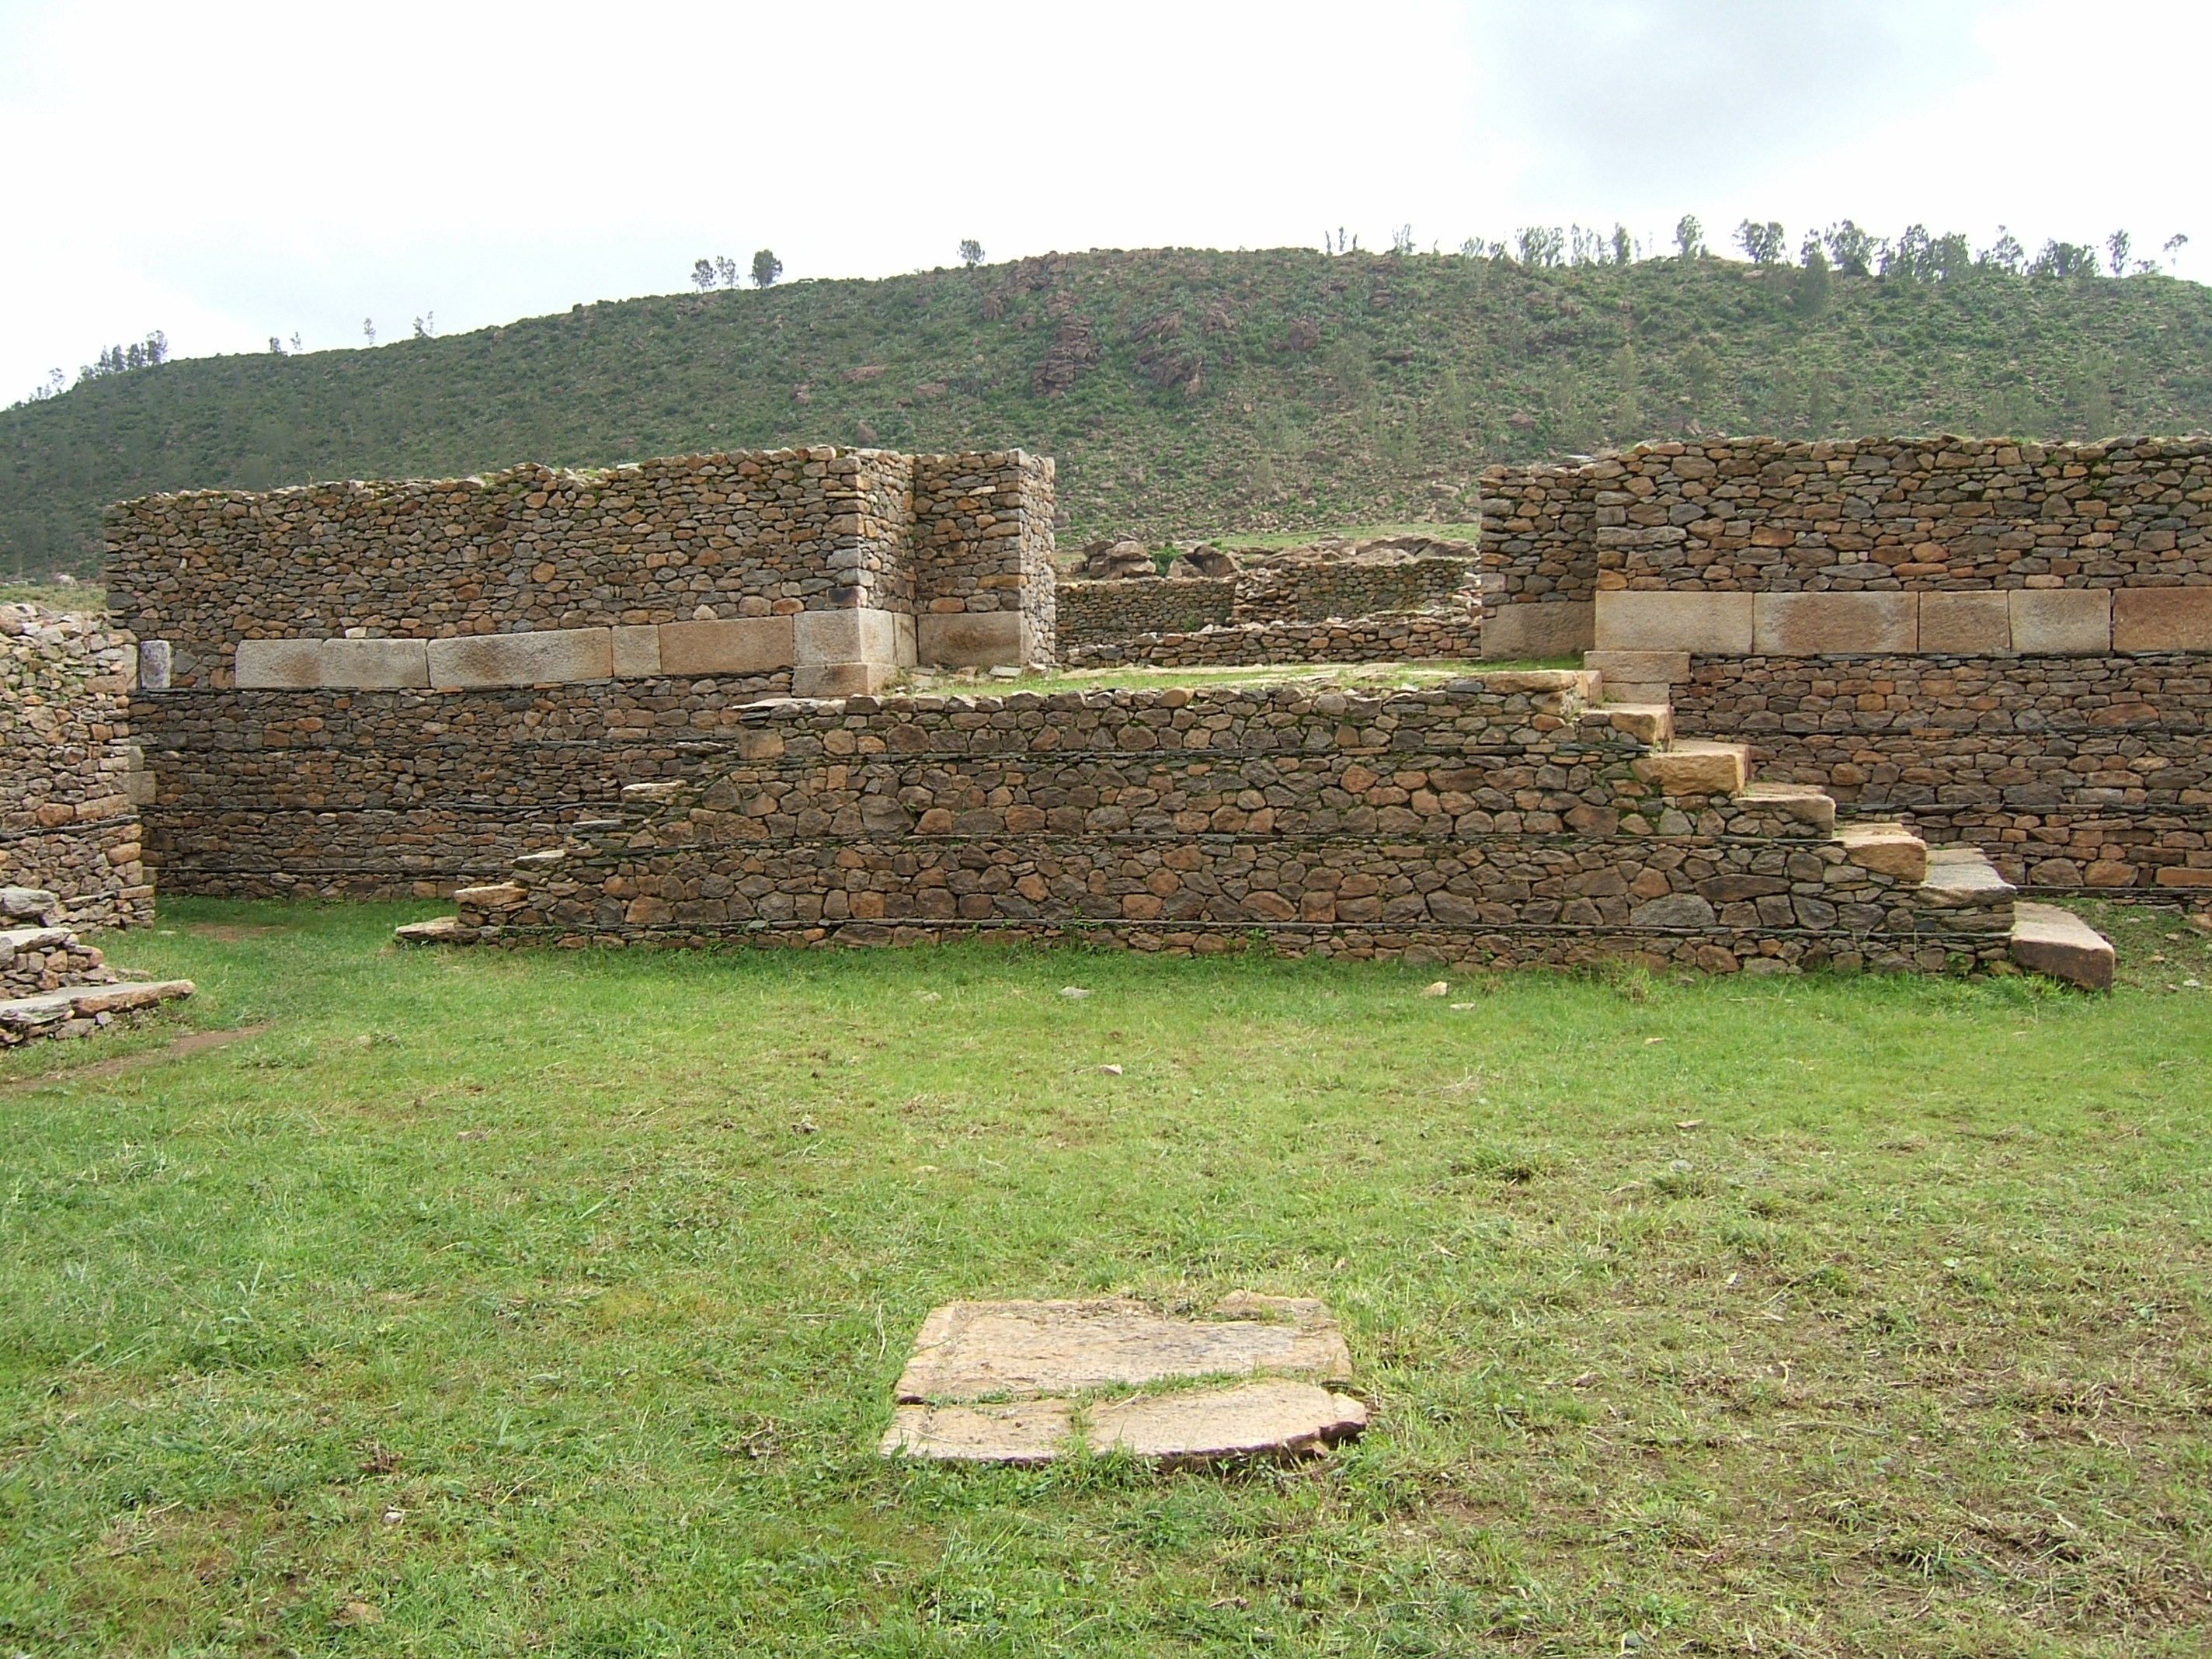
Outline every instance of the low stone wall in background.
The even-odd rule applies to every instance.
[[[1919,440],[1805,442],[1765,438],[1646,445],[1578,465],[1494,467],[1483,473],[1483,562],[1492,655],[1540,655],[1626,643],[1598,636],[1598,604],[1601,593],[1959,593],[2212,586],[2212,439],[2122,439],[2098,444],[2048,445],[1943,437]],[[2146,648],[2209,648],[2170,639]],[[1680,639],[1652,648],[1698,648]],[[2004,649],[1964,643],[1934,649]]]
[[[48,890],[59,897],[64,921],[71,927],[125,926],[151,920],[153,890],[143,861],[138,802],[148,779],[139,769],[125,698],[139,672],[137,639],[101,616],[79,616],[28,605],[0,604],[0,887]]]
[[[1073,668],[1127,663],[1161,666],[1244,665],[1410,660],[1471,660],[1481,655],[1480,620],[1470,611],[1455,614],[1425,612],[1366,616],[1348,621],[1233,624],[1186,633],[1156,634],[1063,650],[1063,665]]]
[[[1424,611],[1466,611],[1478,579],[1473,548],[1462,556],[1414,556],[1397,560],[1315,559],[1255,565],[1232,576],[1170,580],[1066,580],[1058,588],[1058,634],[1063,661],[1081,647],[1125,641],[1146,635],[1182,634],[1236,623],[1328,621]]]

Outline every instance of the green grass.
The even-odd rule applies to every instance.
[[[1812,435],[1950,430],[2077,437],[2212,426],[2212,289],[2165,276],[2039,281],[1978,270],[1942,283],[1840,277],[1815,315],[1795,304],[1796,273],[1711,259],[1534,270],[1486,258],[1177,249],[1071,254],[1060,261],[600,303],[465,334],[357,349],[189,359],[91,380],[58,397],[0,410],[0,573],[91,572],[99,562],[98,507],[154,489],[270,487],[327,478],[457,476],[529,460],[581,466],[706,449],[868,441],[916,452],[1018,445],[1056,458],[1068,543],[1129,532],[1152,542],[1396,521],[1464,506],[1482,466],[1700,431]],[[1031,390],[1066,316],[1088,325],[1099,356],[1057,396]],[[1311,349],[1291,347],[1292,324],[1313,326]]]
[[[0,1653],[401,1655],[2193,1655],[2212,1637],[2212,1349],[2207,1340],[2212,1030],[2212,937],[2164,911],[2124,918],[2162,956],[2102,1000],[2024,981],[1608,980],[1532,973],[1419,995],[1431,970],[994,950],[807,955],[400,951],[388,927],[437,908],[183,902],[115,955],[204,988],[170,1027],[0,1060]],[[1327,1296],[1346,1322],[1375,1425],[1358,1447],[1299,1468],[1158,1474],[1112,1461],[1027,1473],[898,1468],[873,1455],[903,1351],[927,1308],[945,1297],[1125,1292],[1184,1309],[1239,1287]],[[263,1028],[228,1047],[159,1058],[181,1024]],[[143,1065],[94,1074],[86,1065],[135,1048]]]

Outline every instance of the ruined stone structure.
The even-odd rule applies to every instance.
[[[142,685],[132,714],[158,780],[145,830],[168,891],[206,893],[434,894],[494,869],[621,781],[653,777],[762,696],[870,691],[916,660],[958,665],[1025,663],[1053,653],[1052,464],[1019,453],[933,457],[823,448],[674,458],[583,474],[526,466],[483,478],[152,496],[108,510],[108,583],[118,621],[167,650],[167,678]]]
[[[1474,545],[1403,536],[1350,546],[1332,544],[1276,555],[1227,575],[1067,581],[1060,587],[1059,636],[1061,661],[1071,667],[1120,662],[1174,665],[1460,659],[1480,655],[1477,550]]]
[[[1571,467],[1497,468],[1485,474],[1486,653],[1497,657],[1584,650],[1619,697],[1666,705],[1684,732],[1748,740],[1761,775],[1820,787],[1851,811],[1904,815],[1932,836],[1983,847],[2012,881],[2047,888],[2212,889],[2212,439],[2042,446],[1957,440],[1807,444],[1767,440],[1647,446]]]
[[[1240,616],[1372,603],[1384,578],[1319,569],[1110,584],[1056,601],[1050,575],[1050,465],[1021,455],[921,459],[831,449],[684,458],[604,472],[149,499],[110,513],[116,605],[169,675],[144,675],[130,713],[156,778],[143,842],[173,891],[464,894],[446,938],[891,944],[963,931],[1204,951],[1261,937],[1276,950],[1511,964],[1620,957],[1778,972],[1823,963],[1941,968],[2041,958],[2109,975],[2110,950],[2014,902],[2021,886],[2212,890],[2206,718],[2212,711],[2212,442],[2038,447],[1930,443],[1658,445],[1572,466],[1486,473],[1480,604],[1427,608],[1441,574],[1397,568],[1422,607],[1345,619]],[[1474,654],[1587,653],[1582,670],[1471,677],[1444,690],[1364,700],[1312,687],[975,699],[884,695],[904,662],[1012,662],[1093,651],[1178,664]],[[1060,626],[1115,628],[1172,600],[1225,621],[1069,648]]]
[[[111,600],[121,624],[172,646],[170,691],[473,690],[605,681],[738,677],[762,690],[821,696],[880,689],[902,665],[1021,664],[1053,655],[1052,463],[1018,453],[922,457],[830,448],[680,457],[582,473],[525,465],[483,478],[309,486],[262,495],[215,491],[144,498],[109,508],[105,519]]]
[[[722,755],[678,779],[626,788],[620,813],[518,859],[508,880],[463,890],[459,917],[416,934],[461,942],[902,944],[970,932],[1047,942],[1079,936],[1139,950],[1205,953],[1262,939],[1278,952],[1505,965],[1627,957],[1725,971],[1873,964],[1935,969],[2008,961],[2014,892],[1974,854],[1936,856],[1900,826],[1835,826],[1833,801],[1811,788],[1747,784],[1740,747],[1676,744],[1662,713],[1600,708],[1598,674],[1495,673],[1431,690],[1364,697],[1304,686],[772,702],[749,711]]]
[[[0,605],[0,885],[52,891],[70,926],[126,926],[151,918],[153,889],[143,862],[137,801],[149,781],[140,769],[125,699],[138,674],[139,648],[134,637],[102,619],[23,605]]]

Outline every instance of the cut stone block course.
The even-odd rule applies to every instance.
[[[2212,585],[2205,586],[2123,589],[2113,594],[2112,648],[2124,653],[2185,651],[2212,652]]]
[[[418,689],[430,684],[427,643],[421,640],[337,638],[319,641],[320,681],[325,686],[377,690]]]
[[[916,641],[915,656],[921,663],[951,667],[1019,665],[1029,662],[1033,647],[1027,620],[1018,612],[1002,611],[982,613],[927,614],[915,618]]]
[[[2032,589],[2014,591],[2008,594],[2013,651],[2024,654],[2101,654],[2112,650],[2112,594],[2108,591],[2081,589]]]
[[[1918,596],[1901,593],[1759,593],[1754,595],[1753,655],[1832,655],[1917,650],[1918,639]]]
[[[649,624],[617,625],[611,629],[611,658],[613,674],[618,678],[643,678],[659,676],[663,671],[660,628]]]
[[[1753,653],[1754,636],[1754,595],[1747,592],[1602,592],[1596,596],[1596,648],[1602,650],[1684,652],[1697,654],[1747,655]]]
[[[240,690],[305,690],[319,688],[323,683],[322,641],[312,639],[240,640],[234,650],[234,684]]]
[[[658,631],[659,672],[687,678],[730,673],[755,673],[788,667],[797,660],[794,618],[787,615],[661,624]]]
[[[2008,653],[2012,647],[2009,599],[2004,592],[1925,592],[1917,596],[1919,608],[1917,651],[1932,653],[1978,654]]]
[[[1493,659],[1516,659],[1571,655],[1590,648],[1598,642],[1595,608],[1589,600],[1504,606],[1486,614],[1481,628],[1482,656]]]
[[[590,628],[489,635],[429,641],[428,647],[429,684],[438,689],[461,690],[577,682],[612,678],[612,639],[608,628]]]

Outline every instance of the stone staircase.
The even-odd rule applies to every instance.
[[[129,978],[105,963],[101,951],[82,941],[64,922],[62,908],[55,894],[42,889],[0,887],[0,1048],[14,1047],[32,1040],[88,1036],[124,1017],[191,994],[195,988],[190,981],[156,981]]]
[[[1695,793],[1726,793],[1745,803],[1770,804],[1820,826],[1847,850],[1851,863],[1910,883],[1920,908],[1949,914],[1973,930],[1996,918],[2008,932],[2011,959],[2021,967],[2091,989],[2111,989],[2116,959],[2112,944],[2081,918],[2063,908],[2021,901],[1984,854],[1972,847],[1930,848],[1900,822],[1859,820],[1837,824],[1835,800],[1814,786],[1754,781],[1747,744],[1676,738],[1673,728],[1673,688],[1689,679],[1689,653],[1596,650],[1585,653],[1585,670],[1600,677],[1600,707],[1617,727],[1634,733],[1655,747],[1638,769],[1668,794]]]

